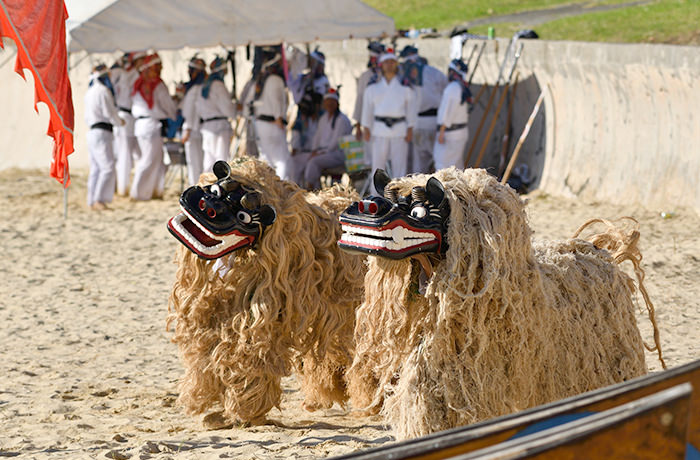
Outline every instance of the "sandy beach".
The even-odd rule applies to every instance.
[[[43,171],[9,170],[0,172],[0,195],[8,199],[0,210],[3,257],[0,261],[0,377],[0,457],[67,459],[113,458],[117,459],[320,458],[377,446],[394,439],[379,417],[356,418],[349,415],[350,410],[338,407],[311,414],[300,409],[302,399],[294,376],[285,379],[282,411],[270,411],[271,425],[210,431],[203,429],[201,416],[190,417],[177,404],[177,383],[183,370],[165,325],[169,293],[175,275],[174,252],[179,243],[166,231],[166,220],[178,211],[179,178],[170,186],[163,200],[137,203],[118,197],[109,211],[91,212],[85,204],[87,170],[72,170],[73,183],[68,192],[68,218],[64,219],[61,187]],[[656,308],[666,362],[670,368],[700,358],[700,216],[688,209],[646,209],[642,207],[566,200],[535,192],[528,197],[530,222],[537,238],[567,238],[587,219],[632,216],[639,220],[647,288]],[[652,343],[651,328],[639,297],[638,321],[645,341]],[[662,369],[654,353],[646,353],[650,371]],[[672,218],[662,219],[660,212],[673,212]]]

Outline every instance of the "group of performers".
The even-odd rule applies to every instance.
[[[283,49],[279,46],[256,47],[252,77],[236,101],[224,85],[228,61],[217,56],[208,64],[196,54],[188,63],[189,81],[180,85],[172,98],[160,76],[162,65],[158,55],[141,52],[126,53],[111,69],[102,64],[94,68],[85,100],[90,168],[88,183],[88,205],[94,209],[104,209],[116,193],[136,201],[162,196],[165,180],[164,139],[178,136],[184,144],[190,185],[197,183],[202,172],[210,172],[215,161],[230,159],[230,145],[234,132],[231,122],[241,117],[245,119],[246,153],[265,161],[273,167],[280,178],[294,181],[304,188],[318,189],[322,171],[344,166],[345,156],[339,145],[340,138],[353,134],[353,122],[340,110],[338,88],[331,85],[325,71],[325,55],[317,50],[308,54],[305,72],[285,71]],[[368,45],[369,55],[368,69],[359,77],[353,115],[355,137],[365,141],[365,158],[372,171],[385,168],[395,178],[411,173],[425,173],[451,166],[462,167],[464,149],[468,135],[467,120],[471,101],[466,64],[458,59],[451,61],[446,75],[426,62],[414,46],[407,46],[398,54],[377,41]],[[288,92],[297,106],[295,122],[288,124]]]

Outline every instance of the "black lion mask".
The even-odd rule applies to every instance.
[[[268,205],[261,205],[261,195],[258,191],[248,188],[230,177],[231,169],[227,162],[217,161],[212,169],[218,180],[213,184],[205,186],[193,186],[184,191],[180,198],[181,212],[169,220],[167,226],[170,233],[189,249],[203,259],[216,259],[242,248],[255,246],[264,233],[265,228],[273,223],[276,217],[275,209]]]
[[[365,200],[355,202],[343,212],[339,218],[343,232],[338,244],[341,249],[354,252],[359,252],[394,259],[401,259],[418,253],[443,253],[447,250],[446,236],[449,214],[449,205],[443,185],[438,179],[431,177],[424,187],[414,187],[409,195],[401,196],[395,188],[385,189],[391,180],[384,170],[377,170],[373,178],[375,187],[382,197],[372,196]]]

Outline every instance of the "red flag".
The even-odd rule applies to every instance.
[[[33,75],[35,83],[35,111],[39,102],[46,103],[50,111],[50,122],[47,134],[54,138],[54,148],[50,174],[66,187],[70,184],[67,156],[74,151],[73,142],[74,114],[71,87],[68,75],[65,27],[65,22],[68,16],[63,0],[0,0],[0,39],[6,36],[15,42],[18,50],[15,71],[24,78],[23,69],[28,69]]]

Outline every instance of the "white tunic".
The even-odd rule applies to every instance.
[[[115,89],[116,101],[117,106],[122,109],[131,109],[132,103],[132,98],[131,94],[135,81],[139,78],[139,73],[134,69],[127,71],[123,70],[117,79],[113,80],[113,84]]]
[[[318,151],[322,153],[342,153],[339,146],[339,141],[341,137],[352,133],[352,124],[346,115],[339,111],[333,127],[333,118],[327,113],[322,114],[319,120],[317,129],[312,142],[312,151]]]
[[[437,121],[438,125],[443,125],[449,128],[453,125],[460,124],[464,124],[468,122],[468,103],[461,104],[462,92],[462,88],[459,82],[453,81],[448,84],[443,94],[438,111]],[[454,132],[452,131],[446,131],[446,136]]]
[[[237,114],[236,108],[232,101],[228,91],[222,81],[216,80],[211,83],[209,97],[205,99],[202,93],[202,86],[198,86],[195,96],[195,118],[192,123],[194,127],[203,131],[218,132],[230,128],[230,123],[228,118],[234,119]],[[206,122],[204,120],[223,117],[227,119],[213,120]]]
[[[118,127],[121,123],[115,102],[111,92],[106,86],[99,81],[95,81],[88,89],[85,96],[85,120],[88,127],[100,122],[108,123]]]
[[[363,72],[357,80],[356,96],[355,107],[353,113],[353,118],[357,123],[361,123],[362,117],[362,111],[364,95],[366,89],[368,85],[371,80],[379,71],[373,68],[370,68]]]
[[[177,108],[168,91],[164,83],[160,82],[154,89],[153,93],[154,105],[149,108],[147,103],[138,91],[132,96],[132,114],[136,120],[135,125],[135,135],[148,137],[160,132],[161,126],[161,119],[171,118],[175,120],[176,116]]]
[[[425,111],[438,108],[444,90],[448,83],[447,77],[438,69],[428,65],[424,65],[422,72],[422,85],[415,88],[418,94],[419,105],[418,112],[419,114]],[[418,129],[435,130],[436,124],[435,116],[419,116],[416,127]]]
[[[183,130],[189,130],[198,133],[198,128],[198,119],[196,119],[195,103],[198,96],[201,92],[202,84],[194,84],[185,94],[180,105],[184,121],[183,126]]]
[[[382,77],[378,82],[368,86],[364,95],[362,114],[362,127],[370,128],[372,136],[385,137],[404,137],[408,127],[415,127],[417,116],[417,103],[415,93],[413,89],[400,83],[397,75],[388,82]],[[405,122],[394,123],[392,127],[387,126],[384,122],[376,120],[375,117],[387,117],[396,118],[405,117]]]
[[[259,98],[253,103],[256,116],[265,115],[275,118],[281,118],[286,119],[288,103],[287,96],[285,89],[284,80],[279,76],[275,74],[271,74],[266,78],[264,86]]]

